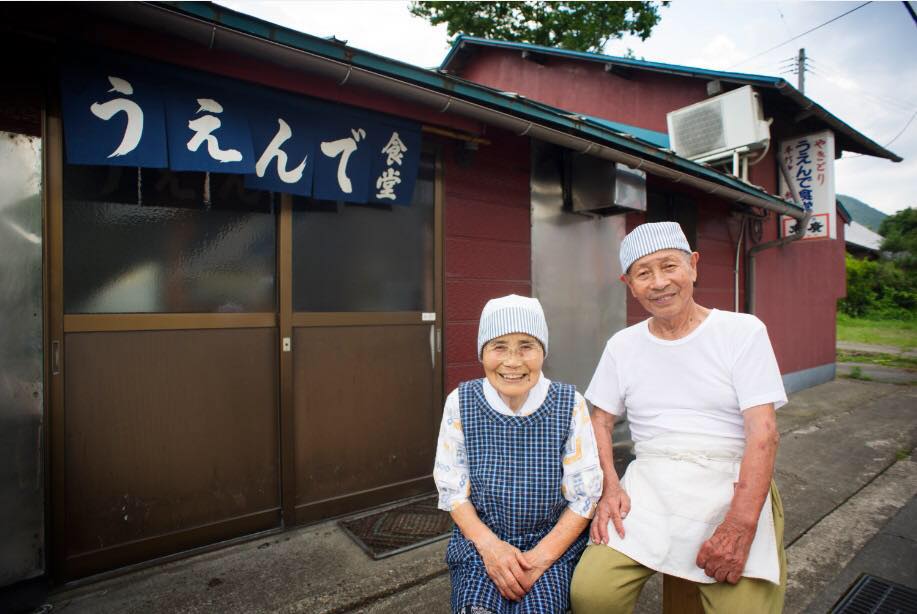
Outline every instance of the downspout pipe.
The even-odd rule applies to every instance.
[[[795,203],[805,211],[804,216],[798,220],[795,232],[788,236],[772,241],[756,245],[748,250],[748,260],[746,276],[746,311],[751,314],[755,314],[756,294],[756,255],[767,249],[783,246],[803,238],[806,232],[811,214],[811,210],[805,210],[798,195],[796,187],[788,175],[782,157],[778,157],[778,166],[785,182],[789,187]]]

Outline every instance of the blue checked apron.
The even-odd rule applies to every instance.
[[[568,504],[561,492],[564,449],[569,432],[575,399],[573,386],[552,381],[544,404],[529,416],[506,416],[492,409],[486,402],[481,379],[459,384],[460,411],[471,485],[470,499],[479,517],[498,537],[525,552],[535,546],[555,525]],[[453,613],[467,606],[483,607],[497,614],[545,614],[564,613],[568,608],[570,578],[589,537],[585,531],[563,555],[540,578],[520,603],[503,598],[487,574],[482,560],[475,547],[456,526],[448,546],[446,556],[452,583],[451,604]]]

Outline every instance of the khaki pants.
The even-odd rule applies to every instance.
[[[645,583],[655,571],[643,566],[632,559],[605,545],[590,545],[586,549],[574,573],[571,585],[571,609],[574,614],[630,614]],[[736,585],[725,583],[697,584],[705,614],[778,614],[782,612],[786,585],[786,560],[783,545],[784,516],[782,504],[776,486],[772,481],[771,488],[772,506],[780,569],[780,586],[763,580],[743,577]]]

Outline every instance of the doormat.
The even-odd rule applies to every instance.
[[[851,614],[855,613],[886,614],[917,614],[917,591],[902,585],[870,575],[864,574],[857,580],[833,608],[830,614]]]
[[[369,556],[376,560],[395,555],[448,537],[452,531],[453,523],[449,514],[437,508],[438,496],[432,495],[411,501],[382,511],[359,517],[340,520],[338,524]]]

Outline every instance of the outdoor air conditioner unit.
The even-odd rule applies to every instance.
[[[680,156],[694,160],[707,162],[727,158],[736,150],[744,149],[749,151],[765,147],[770,137],[769,130],[770,120],[764,120],[760,99],[751,86],[745,86],[724,94],[671,112],[667,114],[668,133],[673,151]]]

